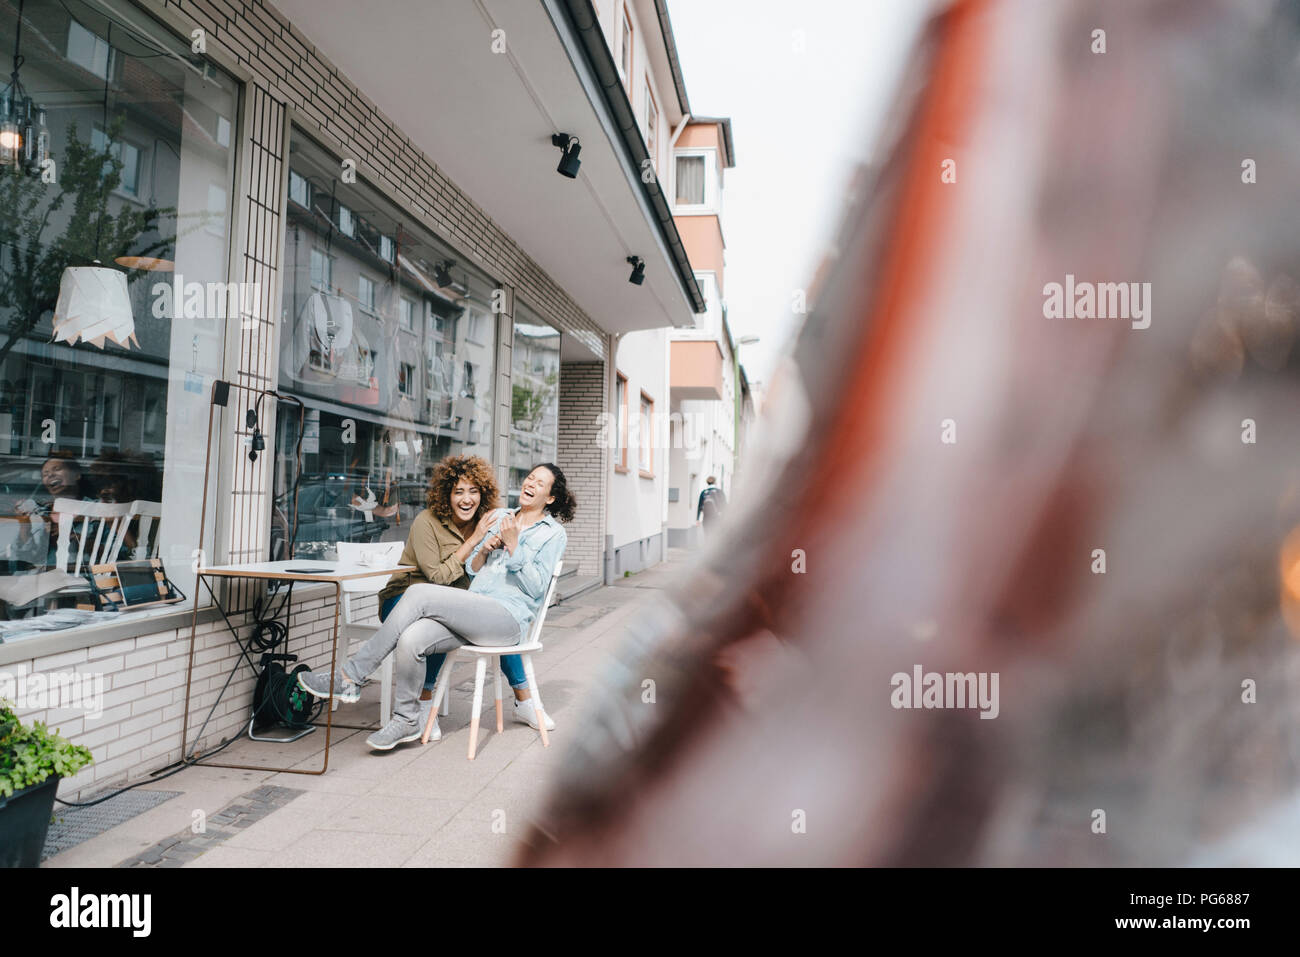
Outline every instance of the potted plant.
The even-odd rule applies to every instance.
[[[19,721],[10,702],[0,699],[0,867],[39,867],[59,779],[73,774],[93,761],[91,753],[85,746],[75,745],[38,721],[27,727]]]

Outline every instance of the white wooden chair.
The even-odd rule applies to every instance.
[[[83,568],[115,561],[129,526],[132,503],[108,503],[67,498],[56,498],[50,512],[56,517],[59,529],[56,550],[56,568],[81,576]],[[71,555],[71,537],[75,525],[78,533],[77,549],[74,564]],[[94,526],[91,542],[92,522]]]
[[[342,582],[343,614],[344,622],[339,633],[349,641],[354,639],[367,640],[379,627],[378,619],[368,622],[357,621],[358,613],[353,610],[352,599],[377,594],[385,587],[392,576],[372,577]],[[405,543],[401,541],[376,543],[360,543],[338,542],[336,547],[339,560],[345,562],[360,562],[369,555],[371,561],[396,564],[400,559]],[[391,654],[386,656],[382,665],[380,718],[381,726],[387,723],[391,715],[393,662]],[[337,709],[338,699],[331,699],[331,710]]]
[[[562,561],[557,564],[543,600],[525,641],[511,646],[482,646],[467,644],[447,653],[439,672],[429,716],[425,726],[421,741],[427,743],[441,706],[447,699],[453,665],[456,661],[475,661],[475,687],[472,707],[468,759],[472,761],[476,755],[484,683],[488,658],[493,658],[496,704],[496,724],[498,733],[503,732],[502,677],[499,660],[505,655],[519,655],[522,660],[529,689],[535,705],[539,731],[543,746],[549,747],[546,719],[532,661],[532,654],[543,650],[540,638],[546,615],[554,596],[563,567]]]
[[[158,557],[160,549],[161,528],[150,543],[150,534],[156,519],[161,525],[162,503],[145,500],[136,500],[131,502],[127,521],[122,533],[124,538],[132,520],[138,517],[139,521],[136,545],[133,550],[132,557],[137,560],[141,560]]]

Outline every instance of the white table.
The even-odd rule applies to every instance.
[[[281,581],[333,583],[335,590],[335,599],[330,668],[332,694],[334,676],[337,670],[338,614],[341,601],[343,582],[416,570],[415,566],[392,564],[386,561],[379,564],[367,565],[354,562],[289,559],[285,560],[204,567],[197,569],[191,630],[182,736],[182,761],[191,761],[191,756],[186,754],[200,582],[207,588],[228,629],[240,645],[242,654],[253,668],[257,668],[208,580],[213,578],[274,580]],[[208,766],[255,770],[272,770],[294,773],[321,775],[327,770],[332,729],[332,709],[326,705],[326,736],[323,766],[317,771],[289,768],[273,768],[261,765],[254,766],[203,761],[201,757],[192,759]],[[291,616],[292,609],[287,596],[286,609]],[[297,740],[299,735],[284,741]],[[288,638],[286,625],[286,647]]]

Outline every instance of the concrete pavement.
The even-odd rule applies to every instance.
[[[507,700],[504,732],[496,733],[490,681],[486,690],[476,760],[466,758],[473,684],[473,669],[461,664],[453,680],[451,714],[440,719],[444,739],[428,745],[408,744],[386,753],[374,753],[363,745],[368,732],[337,730],[331,743],[329,772],[321,776],[194,766],[141,787],[182,794],[46,861],[45,867],[182,866],[483,866],[508,864],[583,713],[586,693],[600,680],[606,661],[621,639],[626,621],[669,586],[691,553],[673,549],[669,561],[608,586],[589,591],[551,608],[544,630],[545,651],[534,659],[543,699],[558,726],[544,749],[535,730],[514,720]],[[216,759],[233,763],[319,768],[326,736],[320,730],[293,744],[265,744],[242,739]],[[375,723],[378,711],[379,681],[368,684],[359,703],[339,707],[334,719],[349,724]]]

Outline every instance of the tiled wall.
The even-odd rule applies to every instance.
[[[600,440],[601,414],[607,410],[609,395],[607,384],[607,362],[562,362],[560,382],[558,461],[578,502],[577,517],[567,526],[568,542],[565,558],[566,570],[576,564],[579,574],[585,576],[603,576],[606,488],[607,477],[610,466],[609,451]]]

